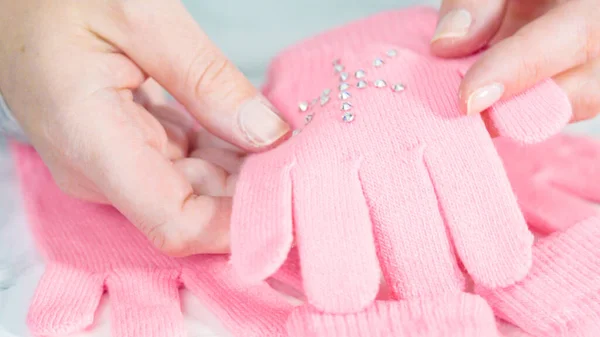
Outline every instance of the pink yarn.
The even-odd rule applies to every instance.
[[[481,116],[464,116],[458,111],[457,94],[462,72],[472,60],[446,61],[427,56],[420,46],[428,44],[428,34],[418,33],[421,22],[431,22],[431,11],[417,9],[382,14],[324,34],[293,47],[273,62],[265,95],[287,116],[298,113],[298,102],[316,100],[307,110],[312,119],[300,134],[273,150],[250,157],[242,169],[237,187],[232,218],[232,263],[239,274],[249,281],[259,281],[273,274],[285,260],[294,240],[298,246],[305,290],[310,304],[327,313],[354,313],[372,304],[377,294],[381,267],[395,298],[410,300],[463,291],[463,282],[458,260],[477,282],[491,288],[509,285],[525,277],[531,264],[532,235],[528,230],[500,161]],[[571,108],[568,99],[555,83],[547,81],[512,99],[497,104],[490,110],[490,117],[499,131],[521,143],[539,141],[556,133],[569,121]],[[355,71],[363,70],[369,87],[359,89]],[[403,31],[414,22],[417,27]],[[399,83],[405,84],[405,90],[395,86]]]
[[[346,337],[498,337],[493,312],[485,301],[476,295],[460,294],[439,297],[433,300],[425,301],[420,300],[395,302],[389,301],[377,301],[362,312],[346,314],[324,314],[308,307],[303,307],[293,313],[288,322],[288,329],[289,337],[330,337],[335,336]]]
[[[81,331],[91,326],[102,294],[106,291],[111,298],[112,335],[116,337],[168,337],[187,336],[180,307],[179,288],[185,286],[206,305],[234,336],[247,337],[281,337],[284,333],[284,323],[293,307],[279,294],[265,283],[249,286],[240,282],[228,264],[226,256],[198,256],[182,259],[174,259],[161,254],[115,209],[76,200],[62,193],[54,183],[49,172],[33,149],[22,145],[13,146],[27,211],[35,240],[46,261],[47,268],[37,288],[29,310],[27,323],[34,336],[57,336]],[[298,274],[294,275],[293,264],[288,264],[277,277],[285,282],[297,284]]]
[[[508,139],[499,138],[494,141],[496,148],[504,163],[504,166],[519,202],[520,207],[531,227],[539,233],[548,234],[558,230],[563,230],[592,216],[598,214],[598,210],[590,206],[590,202],[600,203],[600,142],[594,139],[561,134],[541,143],[527,146],[520,146]]]
[[[592,218],[576,224],[563,232],[557,232],[539,241],[533,249],[533,267],[525,279],[515,285],[501,289],[478,289],[479,293],[486,298],[499,317],[516,325],[536,337],[596,337],[600,331],[600,218]]]
[[[505,139],[496,139],[495,143],[528,222],[533,229],[541,233],[556,232],[536,242],[533,251],[533,265],[527,277],[514,285],[501,289],[486,289],[479,286],[478,291],[490,302],[498,316],[537,337],[597,337],[600,329],[600,211],[588,201],[600,202],[600,185],[597,180],[600,173],[600,142],[589,138],[564,135],[558,135],[540,144],[523,147]]]

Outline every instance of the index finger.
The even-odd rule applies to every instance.
[[[102,30],[111,30],[108,34],[123,51],[153,78],[167,90],[210,132],[248,151],[256,151],[270,146],[288,133],[290,129],[271,104],[264,99],[253,85],[210,39],[195,21],[180,1],[144,0],[122,2],[121,8],[124,18],[118,16],[116,24],[105,24]],[[129,24],[124,26],[122,20]]]
[[[135,128],[121,120],[132,111],[126,111],[136,105],[121,102],[120,106],[106,107],[106,99],[100,99],[101,104],[94,104],[88,111],[86,122],[95,127],[84,129],[88,134],[86,145],[82,145],[81,151],[94,154],[93,160],[85,163],[84,168],[88,176],[112,203],[161,250],[172,255],[187,255],[197,253],[222,253],[228,249],[228,228],[231,203],[229,198],[203,196],[194,194],[192,186],[185,178],[161,152],[137,137]],[[112,95],[112,93],[101,92],[95,95]],[[101,110],[93,113],[90,109]]]
[[[460,88],[461,103],[463,110],[469,114],[481,112],[502,98],[508,98],[525,90],[542,81],[600,55],[600,22],[597,18],[597,14],[600,9],[600,3],[593,1],[574,1],[560,5],[541,17],[520,29],[516,34],[503,40],[487,50],[466,74]]]

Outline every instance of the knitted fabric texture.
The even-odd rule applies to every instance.
[[[597,179],[600,174],[600,142],[589,138],[564,135],[559,135],[540,144],[522,147],[504,139],[495,139],[496,147],[503,160],[520,205],[532,229],[540,233],[554,233],[538,241],[533,249],[533,266],[525,279],[510,287],[492,290],[479,287],[478,291],[490,302],[498,316],[516,325],[535,336],[542,337],[586,337],[597,336],[600,329],[600,229],[599,209],[590,202],[600,203],[600,186]]]
[[[597,208],[590,207],[590,202],[600,203],[600,141],[590,138],[561,134],[541,143],[525,146],[519,146],[508,139],[499,138],[494,141],[497,150],[503,161],[506,172],[512,185],[522,211],[531,227],[540,234],[548,234],[558,230],[563,230],[592,216],[598,214]]]
[[[84,330],[93,324],[94,315],[102,295],[107,290],[111,301],[112,335],[116,337],[186,337],[178,289],[184,286],[202,301],[234,336],[247,337],[278,337],[284,335],[284,322],[293,308],[282,295],[264,283],[249,286],[241,283],[228,265],[226,256],[198,256],[181,259],[170,258],[161,254],[115,209],[76,200],[62,193],[54,183],[49,172],[33,149],[22,145],[14,145],[13,149],[24,196],[26,208],[35,240],[46,261],[46,270],[37,288],[29,310],[27,323],[34,336],[60,336]],[[285,282],[291,282],[295,279],[293,264],[287,264],[278,276]]]
[[[491,305],[499,317],[516,325],[533,335],[539,337],[596,337],[600,330],[600,218],[590,218],[575,225],[563,232],[557,232],[536,242],[533,252],[533,267],[525,279],[510,287],[492,290],[481,289],[477,290]]]
[[[342,315],[338,314],[325,314],[305,306],[295,311],[288,321],[288,329],[289,337],[401,337],[494,337],[498,336],[493,312],[487,303],[479,296],[467,294],[456,294],[425,301],[420,300],[394,302],[390,301],[377,301],[365,310],[361,312]]]
[[[273,274],[283,263],[294,241],[298,245],[303,280],[308,302],[319,310],[329,313],[350,313],[360,311],[373,303],[379,286],[381,268],[395,298],[409,300],[462,291],[464,283],[459,260],[475,281],[488,287],[506,286],[524,278],[530,268],[532,237],[520,211],[497,153],[481,116],[463,116],[459,110],[457,96],[461,75],[472,60],[446,61],[428,56],[422,47],[428,44],[429,34],[407,32],[419,31],[422,22],[432,22],[435,12],[421,9],[387,13],[354,23],[299,44],[277,58],[272,65],[265,95],[287,116],[301,112],[309,123],[293,138],[273,150],[249,157],[241,171],[234,199],[231,230],[232,260],[235,269],[247,281],[259,281]],[[554,82],[545,81],[527,92],[493,106],[488,114],[500,132],[519,142],[536,142],[557,133],[569,120],[571,111],[568,99]]]

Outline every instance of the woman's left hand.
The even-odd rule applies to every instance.
[[[468,55],[487,45],[491,45],[466,74],[460,88],[461,107],[466,114],[480,113],[497,101],[519,93],[548,78],[552,78],[567,92],[573,107],[573,121],[589,119],[600,113],[600,0],[490,0],[486,1],[470,0],[444,0],[440,12],[440,18],[436,32],[431,42],[432,52],[439,56],[452,57]]]

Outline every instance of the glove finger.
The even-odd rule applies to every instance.
[[[281,282],[290,287],[296,292],[301,293],[303,288],[302,280],[301,275],[300,263],[297,249],[292,249],[286,261],[273,277],[276,281]]]
[[[112,335],[116,337],[135,337],[142,336],[165,337],[186,337],[187,333],[185,328],[179,295],[179,272],[171,270],[158,271],[140,270],[121,270],[116,274],[109,276],[106,283],[110,299],[112,330]]]
[[[525,277],[531,265],[531,252],[534,236],[529,232],[499,158],[489,138],[485,135],[451,139],[453,146],[430,146],[425,152],[425,159],[435,187],[440,205],[454,242],[457,253],[474,281],[492,288],[509,285]],[[476,162],[470,158],[477,158]]]
[[[313,305],[321,310],[332,312],[350,312],[360,310],[371,303],[376,297],[380,282],[380,274],[369,213],[358,174],[359,163],[350,161],[346,158],[332,158],[328,153],[319,158],[314,152],[310,158],[298,158],[298,162],[319,163],[306,167],[299,166],[292,172],[294,203],[295,231],[301,263],[301,269],[307,300]]]
[[[369,203],[381,267],[387,282],[396,298],[408,299],[425,297],[440,293],[459,292],[464,288],[464,278],[456,262],[455,254],[450,244],[444,223],[440,213],[434,189],[423,160],[423,147],[409,152],[393,154],[385,157],[396,158],[392,168],[389,162],[378,159],[365,161],[361,166],[360,175],[371,179],[361,179]],[[380,176],[384,179],[373,179]]]
[[[538,233],[546,235],[556,231],[562,231],[586,219],[599,214],[599,212],[592,204],[558,188],[544,183],[537,184],[533,181],[523,186],[514,186],[516,194],[518,198],[520,207],[530,227]]]
[[[269,286],[266,282],[250,285],[241,281],[228,263],[224,256],[197,256],[188,259],[189,265],[183,270],[182,279],[184,284],[221,322],[226,329],[234,336],[250,336],[273,337],[284,336],[283,324],[293,307],[284,297]]]
[[[282,153],[279,148],[271,152],[255,156],[248,159],[243,168],[238,179],[234,196],[231,223],[231,261],[235,269],[245,280],[254,282],[263,280],[275,273],[284,262],[287,257],[293,241],[292,208],[292,190],[290,174],[293,165],[280,161],[277,155]]]
[[[104,291],[103,286],[104,280],[101,275],[92,274],[82,271],[60,266],[49,265],[45,271],[36,289],[27,317],[27,324],[32,334],[36,336],[51,336],[68,334],[83,330],[89,327],[93,324],[96,311]]]
[[[551,80],[547,80],[520,94],[512,97],[508,100],[499,102],[492,106],[489,115],[499,135],[508,137],[520,143],[531,144],[540,142],[560,132],[568,123],[572,116],[572,108],[569,100],[564,91],[555,83]]]

